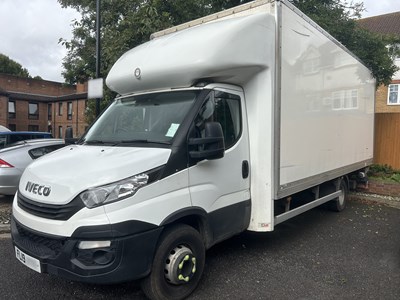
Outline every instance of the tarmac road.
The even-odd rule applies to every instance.
[[[400,299],[400,210],[375,204],[350,201],[345,211],[337,213],[318,208],[303,214],[276,227],[275,232],[261,234],[247,232],[217,245],[208,251],[205,273],[199,287],[189,299],[353,299]],[[137,284],[131,283],[109,286],[88,285],[64,280],[44,274],[38,274],[25,267],[14,258],[14,252],[8,235],[1,235],[0,240],[0,290],[2,299],[145,299]]]

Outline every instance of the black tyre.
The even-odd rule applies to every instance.
[[[329,209],[334,211],[339,212],[343,211],[346,205],[346,203],[348,195],[348,187],[346,182],[344,178],[343,177],[340,181],[339,188],[341,192],[339,196],[335,199],[331,201],[328,202],[328,205]]]
[[[178,224],[165,229],[162,235],[154,258],[150,275],[142,280],[141,285],[143,291],[147,297],[153,300],[174,300],[183,299],[190,295],[198,285],[204,268],[205,258],[205,248],[199,232],[187,225],[182,224]]]

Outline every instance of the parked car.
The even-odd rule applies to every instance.
[[[51,138],[53,137],[51,133],[45,132],[20,131],[2,131],[4,132],[0,132],[0,149],[5,147],[6,146],[20,141],[34,139]]]
[[[0,150],[0,194],[7,195],[13,195],[17,190],[20,178],[24,170],[32,161],[46,154],[65,146],[65,141],[61,139],[33,139],[31,140],[21,141],[15,144],[7,146]]]
[[[6,127],[2,125],[0,125],[0,132],[7,132],[12,131]]]

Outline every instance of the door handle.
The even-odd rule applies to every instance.
[[[244,160],[242,163],[242,178],[244,179],[248,178],[249,174],[249,164],[247,160]]]

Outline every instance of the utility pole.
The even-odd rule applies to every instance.
[[[101,58],[100,49],[100,30],[101,26],[100,7],[100,0],[96,0],[96,79],[100,78],[100,62]],[[100,112],[100,104],[101,98],[96,98],[96,117],[99,116]]]

